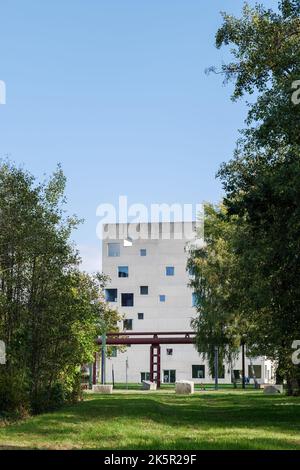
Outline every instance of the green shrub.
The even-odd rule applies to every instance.
[[[9,416],[12,417],[23,417],[29,414],[30,410],[28,387],[26,382],[22,373],[12,374],[11,371],[2,370],[0,376],[0,416],[5,417]]]

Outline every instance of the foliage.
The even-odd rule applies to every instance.
[[[289,383],[289,393],[300,391],[300,371],[291,362],[292,342],[299,337],[300,325],[300,266],[298,261],[300,244],[299,232],[300,222],[299,202],[300,198],[300,106],[292,104],[292,83],[300,78],[300,1],[280,1],[278,13],[257,4],[253,9],[246,3],[241,19],[223,13],[224,21],[216,36],[216,47],[230,45],[233,58],[231,63],[223,65],[221,72],[225,75],[225,80],[234,80],[233,100],[255,93],[254,103],[250,103],[246,129],[242,131],[234,157],[229,163],[223,165],[218,174],[222,181],[225,191],[224,205],[228,227],[232,226],[229,243],[226,230],[221,235],[221,239],[229,245],[226,264],[234,257],[235,268],[222,279],[222,306],[227,307],[227,316],[233,315],[240,326],[247,325],[246,332],[247,345],[254,351],[267,354],[279,364],[278,373]],[[208,252],[214,248],[209,242],[207,248]],[[215,222],[220,225],[220,213]],[[219,266],[215,271],[219,281]],[[214,265],[210,262],[209,269],[214,270]],[[236,310],[238,298],[241,306]]]
[[[100,330],[99,323],[103,312],[114,324],[116,317],[110,318],[110,313],[102,300],[103,280],[100,275],[93,277],[79,271],[79,255],[70,240],[71,233],[80,221],[75,217],[65,217],[63,206],[64,198],[65,177],[59,167],[48,182],[37,184],[32,175],[8,162],[3,162],[0,167],[0,338],[5,341],[7,352],[7,364],[0,369],[0,410],[18,410],[23,413],[24,406],[29,411],[39,412],[45,409],[51,409],[70,398],[75,399],[80,393],[78,378],[81,365],[92,361],[96,350],[95,339]]]
[[[224,359],[230,362],[237,352],[240,342],[241,330],[238,319],[240,304],[240,296],[237,288],[236,293],[237,298],[233,299],[232,290],[232,283],[235,279],[236,257],[232,250],[232,239],[234,232],[234,226],[227,221],[225,206],[215,207],[206,203],[205,210],[205,245],[199,248],[192,248],[189,255],[188,270],[192,274],[190,284],[196,296],[196,304],[199,315],[193,320],[192,325],[197,332],[197,350],[209,359],[210,372],[214,372],[214,363],[215,347],[219,348],[219,362],[221,366]],[[235,300],[235,307],[232,305]]]

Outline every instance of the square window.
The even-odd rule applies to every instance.
[[[134,305],[134,294],[130,293],[123,293],[121,296],[121,303],[122,307],[133,307]]]
[[[172,356],[173,354],[173,349],[167,349],[166,352],[167,352],[167,356]]]
[[[108,256],[111,257],[119,257],[120,255],[120,243],[108,243]]]
[[[128,278],[129,276],[129,271],[128,266],[119,266],[118,269],[118,277],[121,278]]]
[[[144,318],[144,313],[138,313],[138,318],[139,320],[143,320]]]
[[[166,302],[166,295],[160,295],[159,298],[160,302],[163,302],[161,303]]]
[[[163,373],[163,382],[166,383],[175,383],[176,381],[176,370],[164,370]]]
[[[118,292],[118,290],[116,289],[105,289],[105,298],[107,302],[117,302]]]
[[[148,295],[149,291],[148,286],[140,286],[140,295]]]
[[[141,372],[141,382],[146,381],[150,381],[150,372]]]
[[[123,329],[129,331],[133,329],[133,320],[131,319],[125,319],[123,322]]]
[[[147,256],[147,250],[145,249],[141,249],[140,252],[140,256],[144,257]]]
[[[204,379],[205,377],[205,366],[203,365],[192,365],[192,378],[195,379]]]
[[[175,274],[175,267],[169,266],[167,267],[166,268],[166,276],[174,276]]]

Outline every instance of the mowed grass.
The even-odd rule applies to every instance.
[[[143,449],[154,450],[237,449],[300,449],[300,398],[281,396],[266,396],[260,391],[226,391],[197,393],[193,396],[176,396],[173,391],[163,391],[156,393],[144,393],[132,391],[127,393],[119,391],[110,396],[98,395],[87,395],[85,401],[73,406],[67,406],[59,411],[30,418],[24,421],[7,425],[0,425],[0,448],[5,449],[13,448],[38,449],[81,449],[134,450]]]

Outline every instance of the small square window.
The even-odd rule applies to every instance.
[[[128,278],[129,276],[129,271],[128,266],[119,266],[118,269],[118,277],[121,278]]]
[[[205,377],[205,366],[203,365],[192,365],[192,378],[195,379],[204,379]]]
[[[123,322],[123,329],[129,331],[133,329],[133,320],[131,319],[125,319]]]
[[[166,302],[166,295],[160,295],[159,298],[160,302]]]
[[[125,293],[121,295],[121,303],[122,307],[133,307],[134,305],[134,294],[129,293]]]
[[[166,383],[175,383],[176,381],[176,370],[164,370],[163,373],[163,382]]]
[[[173,349],[167,349],[166,352],[167,352],[167,356],[172,356],[173,354]]]
[[[140,252],[140,256],[144,257],[147,256],[147,250],[145,249],[141,249]]]
[[[141,382],[146,381],[150,381],[150,372],[141,372]]]
[[[149,291],[148,286],[140,286],[140,295],[148,295]]]
[[[118,292],[118,290],[116,289],[105,289],[105,298],[107,302],[117,302]]]
[[[111,257],[119,257],[120,255],[120,243],[108,243],[108,256]]]
[[[166,276],[174,276],[175,274],[175,268],[171,266],[167,266],[169,267],[166,267]]]
[[[143,320],[144,318],[144,313],[138,313],[138,318],[139,320]]]

